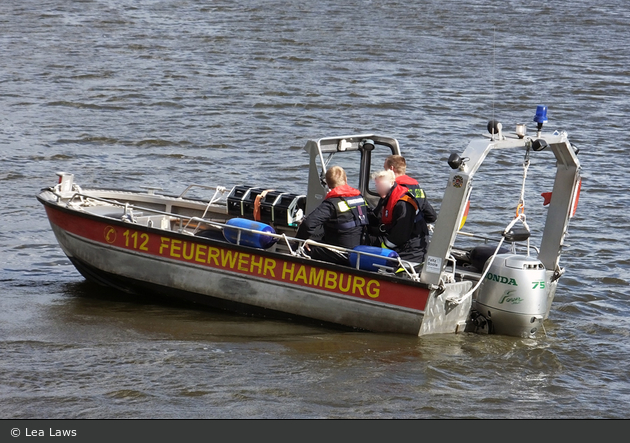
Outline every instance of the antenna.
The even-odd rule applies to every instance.
[[[493,53],[492,76],[492,120],[495,121],[495,94],[496,96],[495,89],[496,55],[496,25],[493,28]]]
[[[496,67],[496,25],[493,28],[493,50],[492,73],[492,113],[492,117],[488,124],[487,128],[491,135],[491,140],[495,141],[495,134],[498,138],[498,140],[503,140],[502,131],[502,124],[495,119],[495,103],[496,91],[495,87]]]

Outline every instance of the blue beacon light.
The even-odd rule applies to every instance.
[[[537,107],[535,116],[533,120],[538,123],[537,129],[540,137],[540,133],[542,129],[544,123],[547,123],[547,106],[543,105],[538,105]]]

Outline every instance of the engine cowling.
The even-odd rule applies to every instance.
[[[497,254],[476,294],[473,308],[488,321],[490,333],[522,337],[531,337],[541,328],[544,316],[547,310],[548,292],[548,284],[544,265],[540,260],[530,257],[514,254]]]

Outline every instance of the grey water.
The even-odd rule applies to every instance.
[[[625,169],[630,101],[630,5],[624,0],[541,1],[429,0],[423,2],[367,0],[330,1],[232,0],[5,0],[0,3],[0,183],[5,196],[0,218],[0,418],[515,418],[630,418],[630,356],[628,186]],[[80,186],[131,189],[155,186],[176,195],[189,184],[272,186],[299,193],[306,189],[307,158],[301,148],[308,139],[371,132],[397,137],[411,173],[422,182],[431,202],[438,208],[449,171],[446,159],[451,152],[462,152],[470,139],[484,133],[488,119],[497,118],[509,131],[519,122],[534,130],[533,115],[538,104],[549,106],[547,130],[565,130],[578,150],[583,169],[582,192],[561,259],[565,268],[544,333],[534,339],[468,334],[415,337],[338,330],[320,325],[244,316],[182,304],[136,298],[86,282],[61,251],[35,194],[56,182],[55,171],[72,172]],[[522,156],[500,155],[499,168],[491,167],[473,199],[466,229],[480,233],[507,225],[517,203]],[[541,231],[542,193],[553,183],[538,176],[549,171],[541,155],[532,161],[527,207],[534,233]],[[504,187],[504,180],[517,177],[517,187]]]

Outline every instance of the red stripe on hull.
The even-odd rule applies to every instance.
[[[53,206],[44,205],[50,222],[63,230],[72,234],[101,244],[132,251],[136,253],[203,266],[297,286],[311,288],[377,302],[424,311],[429,293],[429,289],[406,283],[402,279],[400,283],[380,278],[375,274],[358,271],[348,268],[348,272],[322,266],[313,266],[307,260],[286,259],[277,254],[258,250],[219,243],[199,237],[178,235],[167,231],[158,231],[137,225],[113,221],[101,221],[88,216],[57,209]]]

